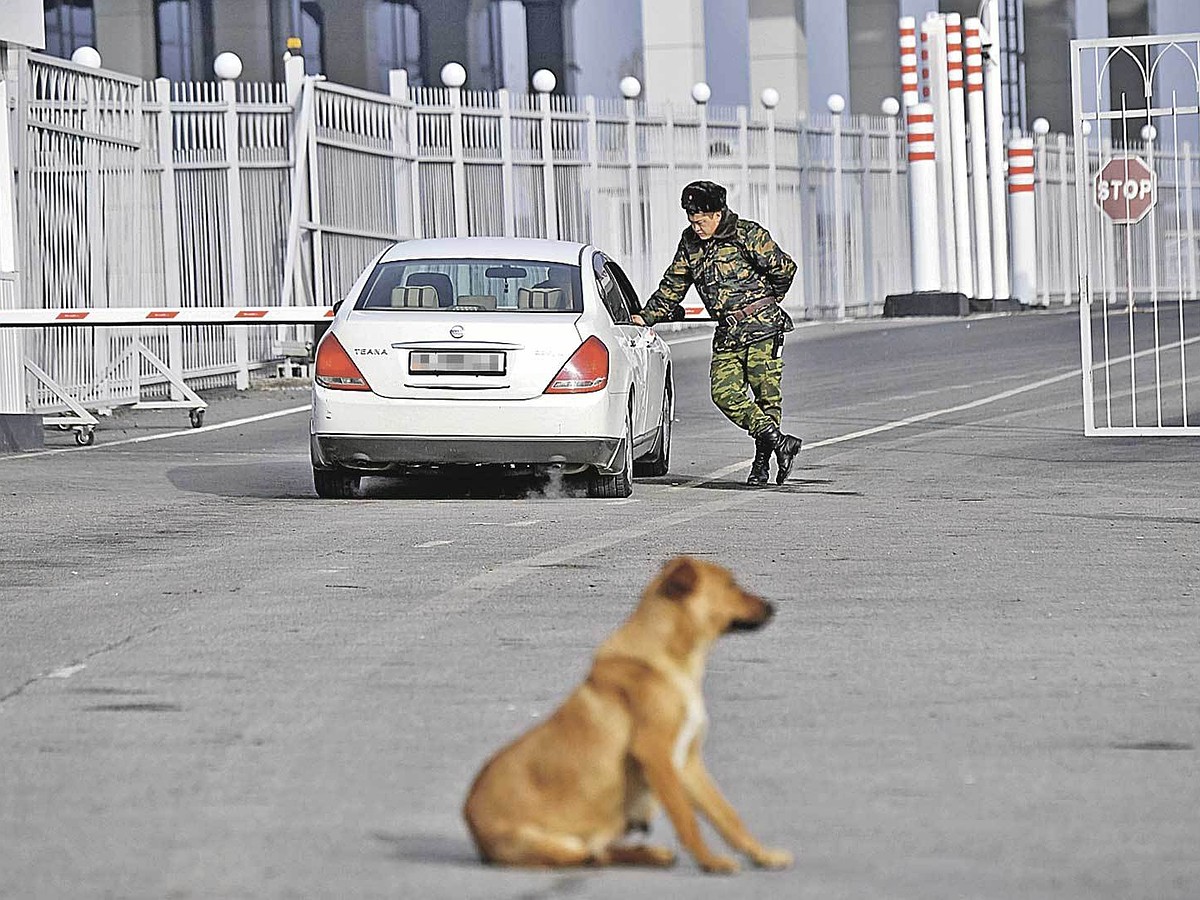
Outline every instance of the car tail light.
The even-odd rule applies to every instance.
[[[371,391],[370,386],[354,362],[333,333],[328,333],[320,343],[317,350],[315,379],[318,384],[326,388],[344,390]]]
[[[544,393],[583,393],[603,390],[607,383],[609,372],[609,356],[607,348],[597,336],[591,336],[578,348],[545,389]]]

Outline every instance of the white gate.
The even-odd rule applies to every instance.
[[[1200,173],[1195,152],[1200,134],[1200,34],[1073,41],[1071,45],[1076,179],[1077,243],[1081,297],[1080,314],[1085,434],[1092,435],[1200,434],[1200,287],[1197,272]]]

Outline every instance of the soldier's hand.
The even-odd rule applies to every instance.
[[[646,322],[640,315],[636,314],[631,314],[631,322],[636,325],[644,327],[648,327]]]

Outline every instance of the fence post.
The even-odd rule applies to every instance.
[[[177,307],[182,305],[182,286],[180,270],[180,251],[176,185],[174,165],[174,115],[171,107],[170,80],[158,77],[154,82],[154,95],[159,107],[156,118],[159,173],[163,278],[163,305]],[[183,327],[167,327],[167,364],[173,375],[181,381],[183,376]],[[171,384],[170,400],[182,400],[183,396],[175,384]]]
[[[454,231],[456,237],[468,236],[469,230],[465,170],[465,164],[461,86],[448,86],[450,102],[450,129],[452,164],[452,180],[454,204]]]
[[[705,82],[697,82],[691,90],[691,96],[698,108],[699,120],[699,136],[701,148],[701,168],[703,177],[708,179],[710,167],[710,148],[708,138],[707,104],[711,96],[711,89]]]
[[[394,224],[396,237],[405,233],[400,216],[407,206],[409,213],[408,236],[416,236],[415,208],[419,200],[418,195],[410,193],[404,169],[404,161],[409,148],[406,132],[408,123],[405,105],[410,100],[407,71],[403,69],[390,69],[389,74],[389,95],[394,102],[389,111],[389,121],[391,142]],[[415,166],[415,158],[409,164]]]
[[[538,94],[540,117],[540,136],[543,176],[542,183],[546,230],[546,237],[552,240],[557,240],[559,235],[556,195],[556,183],[554,165],[552,116],[550,92],[555,88],[556,80],[552,73],[544,69],[534,73],[533,85]]]
[[[834,245],[832,249],[834,276],[835,315],[839,319],[845,318],[845,237],[842,144],[842,114],[845,102],[841,95],[833,94],[828,101],[828,106],[832,114],[832,146],[831,151],[833,166],[833,191]]]
[[[1071,262],[1075,257],[1071,237],[1082,223],[1076,222],[1070,211],[1072,207],[1071,186],[1068,180],[1068,173],[1070,166],[1070,155],[1067,148],[1067,135],[1059,134],[1058,139],[1060,186],[1060,218],[1059,237],[1062,242],[1059,264],[1063,291],[1063,305],[1070,305],[1072,291]]]
[[[749,142],[748,111],[745,106],[737,106],[737,117],[739,141],[739,185],[741,196],[739,207],[753,214],[750,199],[749,176]]]
[[[778,196],[778,170],[775,107],[778,101],[778,92],[768,95],[764,89],[763,96],[766,119],[767,175],[766,217],[769,228],[778,228],[775,218],[776,210],[780,208]]]
[[[498,92],[501,161],[503,234],[510,237],[515,235],[514,168],[513,163],[511,103],[510,91],[502,87]]]
[[[227,217],[229,232],[229,251],[230,283],[232,306],[248,306],[243,210],[239,156],[239,133],[236,100],[236,81],[225,79],[219,83],[224,107],[223,116],[226,177]],[[240,390],[249,388],[249,333],[245,327],[233,328],[236,368],[236,387]]]
[[[873,219],[872,162],[870,122],[868,117],[864,116],[859,119],[861,128],[860,143],[861,175],[860,196],[862,239],[861,244],[861,270],[863,274],[862,285],[867,298],[868,315],[873,317],[877,288],[876,269],[876,255],[874,249]]]
[[[639,284],[646,284],[646,268],[644,260],[644,234],[641,210],[638,163],[636,100],[628,97],[625,101],[626,115],[627,186],[629,197],[631,247],[631,258],[633,262],[633,270],[638,273]]]
[[[585,111],[587,116],[586,135],[588,170],[588,210],[589,216],[588,233],[594,236],[598,234],[599,220],[599,194],[600,188],[599,165],[599,144],[597,120],[597,106],[595,96],[589,95],[584,98]]]
[[[900,111],[900,105],[895,99],[890,97],[883,100],[882,111],[886,118],[888,203],[888,218],[894,221],[894,211],[900,207],[899,199],[899,167],[897,137],[897,117]],[[897,237],[895,230],[890,228],[886,231],[888,248],[887,263],[890,268],[899,262],[899,255],[896,251]],[[909,289],[916,290],[912,287],[910,279]]]
[[[15,199],[13,195],[13,166],[9,148],[16,145],[10,137],[7,84],[0,73],[0,272],[0,309],[16,308],[21,305],[20,279],[5,279],[6,273],[15,273],[17,268],[16,230],[17,226]],[[0,329],[0,419],[7,415],[22,416],[27,415],[24,369],[24,337],[20,329]],[[4,56],[0,53],[0,62],[4,62]],[[29,180],[23,171],[22,179]],[[38,430],[42,424],[36,420]]]
[[[1034,166],[1037,188],[1033,197],[1034,219],[1039,227],[1049,227],[1049,218],[1047,208],[1048,191],[1047,180],[1046,137],[1050,124],[1043,118],[1038,118],[1031,124],[1036,136],[1034,140]],[[1036,304],[1046,308],[1050,305],[1048,268],[1049,256],[1043,242],[1038,241],[1036,248],[1036,267],[1037,275],[1034,280],[1037,290]]]

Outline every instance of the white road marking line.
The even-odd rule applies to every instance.
[[[450,545],[456,542],[453,540],[431,540],[413,546],[416,549],[424,549],[433,547]]]
[[[1080,376],[1080,370],[1076,369],[969,402],[923,413],[846,434],[804,444],[804,450],[812,450],[882,433],[947,415],[972,409],[1007,399],[1043,387]],[[754,461],[751,457],[672,487],[667,490],[676,491],[698,486],[728,475],[741,469],[747,468]]]
[[[205,426],[108,442],[88,447],[80,447],[59,448],[29,453],[0,456],[0,462],[8,460],[18,460],[83,451],[97,451],[119,446],[142,443],[170,438],[211,432],[255,423],[311,410],[311,404],[307,405]]]
[[[80,671],[87,667],[82,663],[64,667],[51,672],[45,676],[46,678],[65,679],[70,677]]]
[[[530,527],[539,523],[541,520],[521,520],[508,523],[505,523],[504,527],[515,528],[519,528]]]

